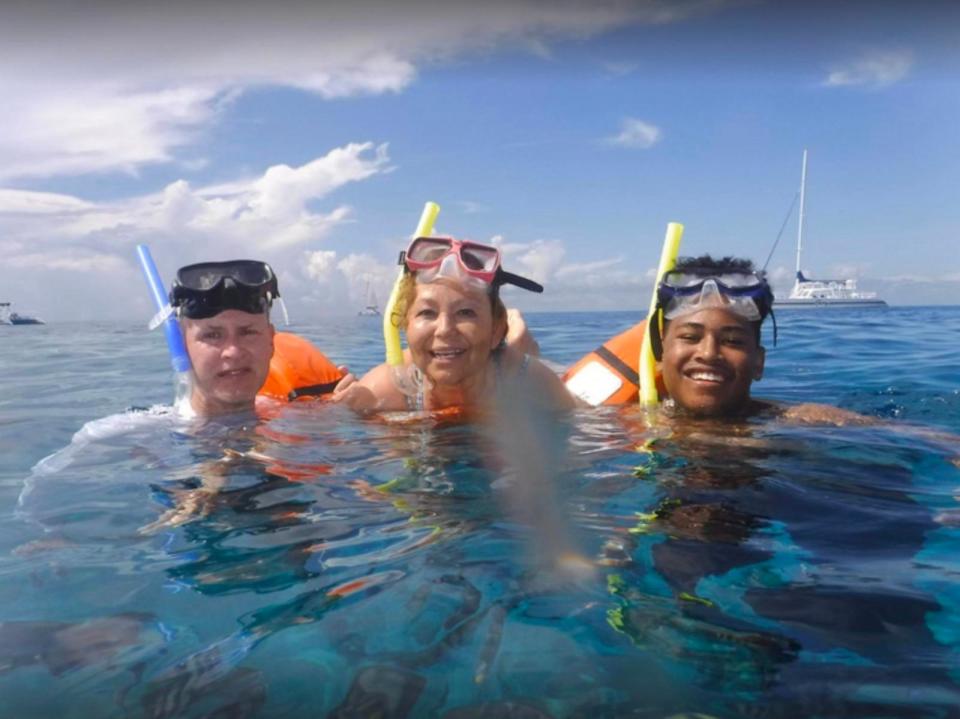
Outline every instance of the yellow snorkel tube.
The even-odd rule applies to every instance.
[[[393,317],[405,274],[405,268],[401,265],[383,315],[383,332],[385,348],[385,359],[387,364],[392,367],[400,367],[403,363],[403,353],[401,344],[399,324]],[[431,235],[433,231],[435,221],[440,209],[436,203],[426,202],[413,238]]]
[[[657,288],[664,275],[675,267],[684,228],[682,224],[673,222],[668,224],[662,249],[647,317],[647,328],[644,334],[639,356],[639,401],[641,406],[649,407],[660,402],[656,382],[656,361],[653,354],[650,337],[650,323],[657,322],[662,335],[662,318],[657,312]]]

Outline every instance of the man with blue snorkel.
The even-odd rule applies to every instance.
[[[277,278],[268,263],[250,260],[189,264],[179,270],[170,293],[170,304],[179,319],[186,349],[194,372],[189,405],[198,416],[211,416],[253,410],[257,394],[267,378],[274,349],[274,328],[270,321],[269,312],[273,302],[279,297]]]

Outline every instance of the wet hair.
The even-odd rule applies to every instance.
[[[402,328],[406,327],[410,308],[416,299],[417,283],[414,273],[405,273],[404,277],[400,280],[401,284],[398,290],[397,301],[391,316],[391,320],[395,326]],[[488,294],[490,299],[492,315],[494,325],[501,321],[506,325],[507,310],[499,294],[499,285],[494,284]]]
[[[678,259],[674,270],[703,276],[720,275],[730,273],[752,273],[756,271],[752,260],[727,256],[716,260],[710,254],[705,254],[698,257],[682,257]]]
[[[698,257],[679,257],[673,271],[685,272],[706,277],[715,276],[731,273],[756,273],[763,277],[763,273],[756,270],[752,260],[730,256],[726,256],[716,260],[709,254],[705,254]],[[761,340],[761,328],[765,315],[761,319],[750,323],[754,329],[757,345],[760,346]],[[669,321],[664,320],[664,335]]]

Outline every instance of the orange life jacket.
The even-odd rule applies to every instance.
[[[343,374],[322,352],[306,339],[291,333],[277,332],[274,337],[274,353],[272,358],[268,377],[258,394],[293,401],[300,399],[314,399],[331,393]]]
[[[571,392],[593,406],[606,405],[615,405],[639,401],[639,377],[638,372],[640,351],[647,322],[643,320],[629,329],[611,338],[576,362],[563,376],[563,381]],[[657,387],[661,396],[665,394],[660,376],[657,375]]]

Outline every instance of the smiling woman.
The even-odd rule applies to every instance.
[[[531,388],[530,396],[550,408],[571,408],[575,402],[557,376],[544,365],[520,351],[503,345],[508,332],[507,312],[499,296],[499,286],[507,282],[539,293],[543,288],[535,282],[502,270],[499,251],[492,246],[437,237],[416,238],[404,254],[405,276],[396,312],[396,322],[405,329],[409,348],[402,366],[379,365],[357,382],[343,387],[333,398],[360,412],[478,408],[485,406],[504,379],[519,379]]]

